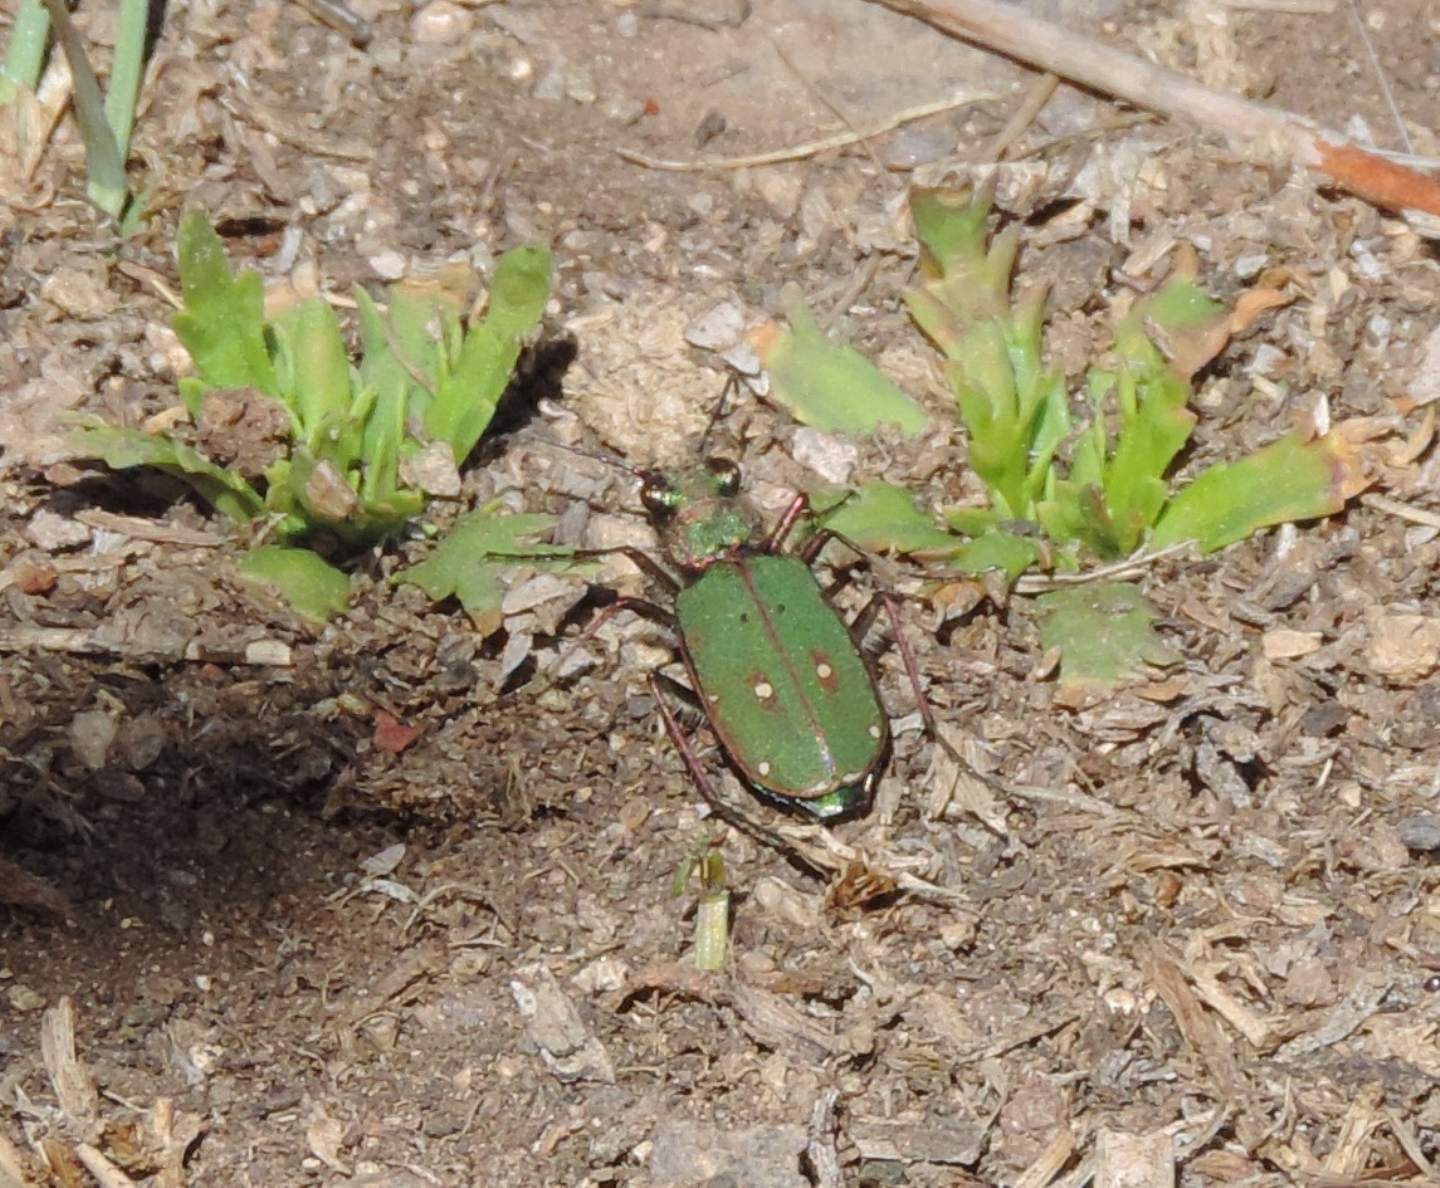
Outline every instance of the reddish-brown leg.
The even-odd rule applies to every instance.
[[[693,781],[704,800],[720,818],[758,841],[788,855],[794,855],[794,850],[779,835],[745,816],[721,800],[678,720],[663,690],[660,675],[652,673],[649,678],[649,684],[671,741],[679,752]]]
[[[767,553],[778,552],[799,518],[809,511],[809,498],[804,492],[800,492],[795,497],[765,539],[760,550]]]

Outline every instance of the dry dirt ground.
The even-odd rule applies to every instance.
[[[631,481],[537,441],[568,434],[645,464],[689,457],[724,381],[719,356],[685,341],[694,321],[724,302],[757,324],[795,293],[932,407],[937,428],[919,444],[864,443],[848,473],[905,482],[934,506],[969,495],[963,441],[899,298],[916,264],[903,201],[912,182],[962,178],[1005,124],[1033,75],[858,0],[684,0],[407,6],[354,0],[372,35],[358,46],[302,6],[215,1],[167,7],[134,151],[156,215],[136,237],[118,243],[81,201],[79,140],[64,127],[29,185],[0,212],[0,1184],[217,1185],[1081,1184],[1136,1169],[1191,1184],[1431,1182],[1440,1163],[1440,893],[1432,857],[1440,843],[1440,617],[1434,617],[1436,462],[1406,455],[1380,496],[1326,522],[1271,532],[1205,560],[1172,558],[1145,573],[1177,663],[1093,705],[1064,702],[1025,598],[982,603],[942,624],[923,606],[905,614],[931,701],[977,764],[1018,791],[991,803],[946,799],[892,649],[879,662],[898,742],[873,813],[808,839],[830,877],[711,823],[659,725],[642,677],[671,656],[645,621],[614,618],[566,680],[498,696],[577,634],[604,593],[569,581],[483,639],[461,612],[385,581],[424,541],[367,560],[351,614],[317,634],[234,577],[235,533],[167,482],[66,460],[62,415],[87,410],[133,425],[176,404],[170,243],[181,204],[201,205],[222,225],[233,257],[276,277],[309,271],[330,292],[535,240],[553,242],[559,271],[546,332],[579,348],[534,428],[485,447],[461,499],[558,512],[568,540],[645,539]],[[1365,418],[1419,442],[1440,386],[1436,249],[1396,219],[1297,177],[1240,163],[1221,144],[1063,87],[1011,146],[1000,214],[1025,225],[1023,275],[1053,284],[1051,342],[1072,379],[1105,334],[1116,295],[1150,281],[1171,242],[1193,245],[1209,289],[1229,299],[1264,275],[1290,302],[1258,321],[1203,374],[1190,467],[1256,447],[1301,420]],[[1436,156],[1440,31],[1425,0],[1316,4],[1301,13],[1071,2],[1036,8],[1212,82],[1400,147],[1385,82],[1416,155]],[[844,454],[748,395],[716,430],[769,513]],[[996,92],[854,147],[767,167],[667,173],[621,158],[619,147],[666,159],[765,152],[954,94],[958,87]],[[675,869],[714,832],[735,893],[731,968],[702,976],[688,962],[694,898],[669,894]],[[403,750],[377,724],[381,710],[420,734]],[[877,576],[860,571],[843,595],[857,601]],[[599,585],[639,588],[618,563]]]

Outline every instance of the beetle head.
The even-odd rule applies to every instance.
[[[760,529],[759,515],[739,496],[740,470],[735,462],[719,457],[708,459],[704,465],[677,471],[645,473],[640,498],[661,536],[663,546],[673,563],[686,570],[702,569],[714,561],[731,556],[757,536]]]

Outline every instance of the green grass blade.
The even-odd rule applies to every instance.
[[[704,892],[697,906],[694,930],[694,959],[697,969],[704,971],[718,971],[724,969],[729,943],[730,896],[729,890],[720,889]]]
[[[525,336],[538,324],[549,296],[552,261],[548,248],[524,247],[507,252],[498,262],[486,317],[468,330],[453,370],[445,377],[424,417],[425,428],[431,438],[450,442],[457,462],[462,464],[485,431],[511,376]]]
[[[43,0],[21,0],[16,14],[4,63],[0,70],[0,105],[6,105],[13,102],[17,87],[22,87],[33,93],[38,89],[45,60],[45,54],[50,28],[50,17]]]
[[[72,74],[75,110],[85,144],[88,176],[87,194],[98,207],[113,218],[119,218],[128,196],[123,157],[107,118],[100,88],[82,41],[69,16],[64,0],[45,0],[50,18]]]
[[[385,498],[397,489],[400,450],[405,438],[413,384],[404,366],[394,353],[387,332],[386,320],[368,294],[357,285],[354,290],[363,349],[360,371],[361,381],[374,395],[374,406],[364,425],[363,456],[365,461],[360,491],[366,502]],[[391,317],[395,316],[396,306],[392,298]]]
[[[122,162],[127,157],[144,66],[144,55],[150,0],[120,0],[120,6],[117,35],[105,101],[107,121],[112,130]]]

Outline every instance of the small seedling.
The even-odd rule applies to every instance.
[[[315,296],[272,318],[265,315],[262,279],[254,270],[233,274],[222,243],[203,214],[191,211],[182,218],[177,251],[184,303],[174,325],[197,373],[180,381],[180,393],[192,422],[184,431],[147,432],[93,423],[74,435],[79,448],[117,468],[149,466],[177,475],[232,521],[261,524],[273,543],[240,559],[241,573],[276,586],[302,611],[320,619],[344,605],[345,576],[305,545],[352,555],[403,532],[443,487],[458,491],[458,468],[481,438],[511,377],[525,335],[537,324],[549,292],[550,256],[543,248],[517,248],[499,259],[484,318],[470,317],[470,278],[441,277],[455,284],[394,285],[385,311],[359,287],[355,291],[363,355],[352,365],[338,319],[328,303]],[[529,546],[540,526],[531,519],[509,524],[491,508],[468,522],[463,532],[497,533],[508,554],[553,557],[562,550]],[[482,582],[470,581],[468,609],[480,614],[487,603]]]
[[[698,881],[700,892],[696,913],[694,936],[694,958],[697,968],[708,971],[724,969],[729,939],[730,895],[724,858],[718,848],[720,837],[711,835],[702,840],[686,857],[677,870],[671,885],[671,896],[677,898],[685,893],[693,875]]]
[[[1087,562],[1116,562],[1146,547],[1157,549],[1189,542],[1210,552],[1275,524],[1332,515],[1366,484],[1352,444],[1342,431],[1309,439],[1295,432],[1239,461],[1220,463],[1174,491],[1170,474],[1197,421],[1189,405],[1192,375],[1225,347],[1231,316],[1181,269],[1119,319],[1109,363],[1090,369],[1078,416],[1059,371],[1045,364],[1043,349],[1045,293],[1033,288],[1012,299],[1011,280],[1019,245],[1018,225],[988,239],[989,194],[918,189],[910,203],[921,248],[921,282],[905,295],[913,321],[943,355],[942,371],[968,435],[968,465],[985,484],[986,504],[948,509],[946,533],[900,488],[873,482],[824,517],[823,524],[873,550],[900,552],[938,560],[963,573],[1001,572],[1011,582],[1035,567],[1078,572]],[[1095,618],[1131,596],[1110,590],[1096,601],[1085,593],[1056,596],[1044,605],[1046,638],[1061,650],[1063,680],[1107,683],[1164,654],[1146,616],[1129,611],[1125,629],[1094,635]],[[797,334],[762,340],[761,359],[771,368],[799,350],[836,351],[802,329]],[[829,397],[848,408],[848,394]]]

